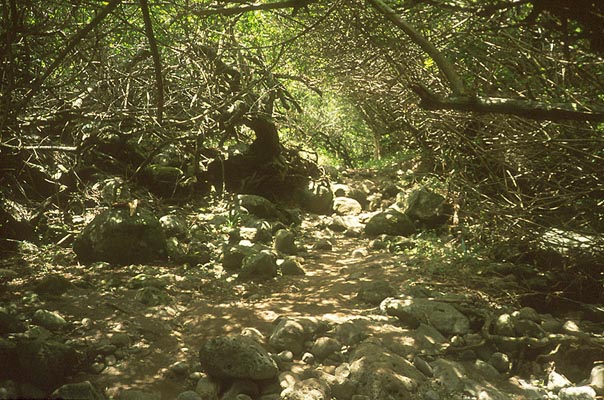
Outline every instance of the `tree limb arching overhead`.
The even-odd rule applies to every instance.
[[[508,98],[486,97],[468,94],[462,79],[457,73],[454,65],[420,33],[382,0],[368,0],[369,4],[405,33],[416,44],[433,59],[435,64],[447,79],[452,96],[444,98],[434,93],[419,82],[410,87],[421,98],[420,107],[432,110],[444,109],[471,112],[489,113],[520,116],[528,119],[558,121],[568,120],[581,121],[604,122],[604,110],[597,107],[585,107],[574,104],[552,104],[519,98],[514,99]]]

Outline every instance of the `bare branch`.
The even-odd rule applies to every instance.
[[[523,99],[514,99],[476,96],[452,96],[444,99],[420,84],[415,84],[410,88],[421,98],[420,107],[431,110],[446,109],[450,110],[513,115],[535,120],[561,121],[566,120],[583,121],[604,122],[604,110],[590,110],[574,103],[564,104],[550,104]]]
[[[192,11],[193,14],[199,16],[222,15],[228,16],[248,12],[262,10],[269,10],[289,8],[296,10],[300,8],[305,7],[310,4],[316,2],[316,0],[285,0],[287,1],[272,3],[260,3],[237,7],[232,7],[216,9],[201,9]]]

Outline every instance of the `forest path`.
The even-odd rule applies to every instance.
[[[151,389],[162,393],[162,398],[171,399],[183,390],[183,377],[170,377],[170,366],[180,361],[193,366],[197,361],[197,352],[206,339],[226,334],[238,333],[245,328],[254,328],[269,336],[278,317],[315,317],[324,321],[339,323],[366,315],[377,315],[376,306],[360,303],[356,298],[362,282],[379,279],[385,280],[398,290],[406,281],[419,278],[417,274],[401,260],[401,256],[384,251],[371,251],[362,255],[353,256],[353,250],[365,247],[368,238],[349,238],[337,233],[332,238],[333,250],[313,250],[312,245],[322,233],[311,226],[301,227],[299,244],[306,276],[282,276],[270,281],[255,283],[225,282],[223,278],[208,277],[204,271],[185,271],[178,267],[161,268],[158,272],[174,274],[177,281],[166,289],[171,299],[167,304],[148,308],[133,298],[137,291],[124,285],[109,292],[100,292],[89,289],[76,289],[70,296],[47,302],[46,307],[57,309],[75,321],[88,317],[95,321],[94,329],[81,333],[90,341],[104,343],[115,332],[126,332],[133,340],[133,348],[138,348],[137,353],[106,367],[102,374],[83,373],[73,377],[73,381],[91,380],[109,394],[125,389]],[[87,269],[86,281],[125,280],[133,274],[126,271],[118,271],[113,268],[105,271]],[[402,329],[391,325],[370,325],[373,334],[384,339]]]

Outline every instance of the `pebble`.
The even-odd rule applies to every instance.
[[[426,376],[428,377],[432,377],[433,376],[433,372],[432,368],[429,363],[425,361],[425,360],[418,356],[416,356],[413,361],[413,365],[421,372]]]
[[[113,334],[110,339],[110,343],[116,346],[121,347],[128,347],[130,344],[130,338],[128,334],[119,332]]]
[[[311,365],[315,363],[315,356],[311,353],[307,352],[302,355],[302,361],[307,364]]]

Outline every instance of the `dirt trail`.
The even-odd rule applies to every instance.
[[[113,332],[127,332],[132,339],[132,348],[135,352],[109,366],[100,374],[83,373],[73,377],[72,382],[89,379],[110,394],[117,390],[131,388],[159,390],[165,398],[173,398],[184,389],[184,380],[166,377],[166,368],[178,361],[185,361],[190,365],[196,362],[198,349],[206,339],[220,335],[239,332],[246,327],[256,328],[265,335],[269,335],[278,316],[312,316],[334,322],[341,322],[376,310],[371,306],[356,301],[359,285],[362,281],[380,278],[388,281],[396,288],[412,277],[410,271],[396,256],[386,252],[373,252],[357,259],[351,255],[352,251],[365,243],[366,239],[339,236],[332,250],[307,250],[303,252],[305,275],[280,277],[272,281],[254,284],[227,284],[215,279],[190,279],[177,282],[167,290],[172,300],[167,305],[148,308],[133,298],[137,290],[121,288],[106,292],[90,289],[76,289],[58,299],[47,301],[45,307],[60,310],[65,317],[77,322],[87,317],[95,321],[92,329],[76,328],[74,334],[87,342],[105,343]],[[94,285],[103,279],[126,279],[131,273],[117,270],[95,271],[88,269],[83,278]],[[399,328],[392,327],[381,332],[387,335]],[[310,248],[313,238],[306,238],[305,247]],[[183,271],[165,268],[177,276]],[[73,267],[71,271],[74,275],[79,272]]]

